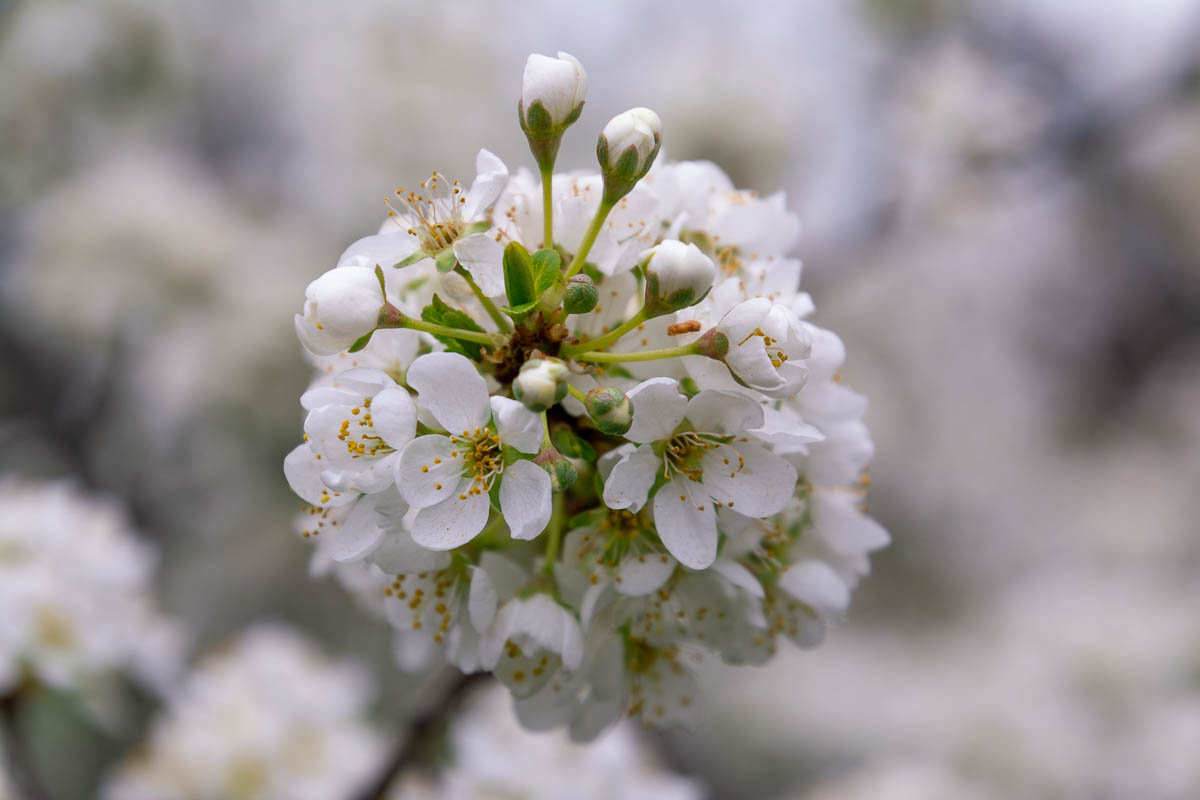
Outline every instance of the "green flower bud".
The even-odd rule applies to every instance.
[[[662,138],[662,123],[657,114],[648,108],[634,108],[616,116],[606,125],[598,139],[597,156],[604,181],[603,201],[613,204],[631,191],[636,184],[649,170],[661,148]]]
[[[512,384],[512,391],[515,398],[531,410],[537,412],[544,411],[562,400],[567,391],[565,380],[568,370],[563,362],[553,359],[534,358],[524,363]]]
[[[585,406],[590,417],[601,432],[612,435],[622,435],[630,429],[633,419],[632,405],[625,393],[614,387],[597,387],[587,394]]]
[[[534,458],[534,462],[550,476],[553,492],[563,492],[576,482],[578,478],[578,471],[572,462],[552,447],[546,447]]]
[[[687,244],[674,240],[666,240],[642,254],[644,258],[643,266],[646,276],[645,307],[648,315],[657,316],[676,311],[698,303],[711,290],[716,274],[716,266],[695,244]]]
[[[563,309],[566,314],[582,314],[590,312],[594,309],[598,301],[598,290],[591,278],[583,274],[577,274],[568,280],[563,300]]]

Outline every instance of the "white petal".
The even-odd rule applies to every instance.
[[[503,294],[505,290],[502,265],[503,249],[491,233],[481,232],[466,236],[454,243],[453,250],[458,259],[471,275],[484,293],[491,297]]]
[[[327,488],[319,477],[323,466],[307,444],[300,444],[287,454],[284,460],[284,474],[293,492],[310,505],[321,505],[323,496],[328,496]]]
[[[674,571],[676,560],[664,553],[645,553],[640,555],[628,557],[621,562],[618,568],[618,579],[615,584],[615,588],[619,593],[630,596],[641,596],[657,590],[668,580]]]
[[[673,379],[660,377],[646,380],[627,393],[633,407],[633,424],[624,437],[636,443],[647,443],[669,438],[685,416],[688,400],[680,391],[678,382]]]
[[[524,540],[533,539],[544,530],[551,516],[552,510],[551,494],[552,488],[549,475],[532,461],[520,460],[506,467],[502,476],[499,492],[500,507],[513,538]]]
[[[343,562],[357,560],[372,550],[382,537],[383,533],[376,510],[375,503],[371,502],[367,496],[358,500],[346,518],[335,522],[326,528],[320,537],[326,539],[327,553],[336,561]]]
[[[424,508],[440,502],[454,494],[457,490],[465,465],[462,455],[450,456],[457,450],[448,437],[440,435],[425,435],[417,438],[407,445],[397,461],[395,480],[396,486],[409,504],[418,508]]]
[[[509,173],[501,159],[486,149],[481,149],[476,156],[476,177],[466,196],[466,201],[462,207],[463,218],[470,221],[483,217],[487,209],[494,204],[506,185]]]
[[[756,598],[761,598],[765,595],[762,585],[746,567],[741,564],[726,557],[722,557],[714,563],[713,569],[731,583]]]
[[[470,494],[471,480],[463,479],[459,484],[457,493],[439,503],[420,510],[413,521],[412,539],[422,546],[436,550],[448,550],[463,545],[475,537],[486,524],[490,513],[490,503],[487,493]]]
[[[358,240],[349,246],[340,257],[337,263],[338,267],[349,266],[368,267],[372,269],[377,265],[385,268],[385,275],[388,268],[410,256],[420,248],[416,237],[398,229],[393,233],[385,233],[368,236]]]
[[[406,529],[393,525],[387,527],[387,532],[378,547],[370,555],[368,560],[386,573],[393,574],[411,574],[441,570],[450,564],[451,556],[443,551],[434,551],[417,544]]]
[[[422,355],[414,361],[406,375],[406,380],[418,393],[421,405],[430,411],[445,430],[455,436],[465,430],[470,432],[486,423],[490,416],[487,385],[475,366],[465,357],[457,353],[439,352]]]
[[[615,509],[629,509],[637,513],[644,505],[662,463],[650,445],[640,445],[616,464],[605,482],[603,498],[606,505]]]
[[[506,397],[492,396],[490,400],[491,411],[502,444],[512,447],[524,453],[533,454],[539,452],[542,439],[542,430],[540,417],[519,402]]]
[[[833,491],[816,491],[812,497],[812,516],[814,528],[833,550],[844,555],[854,555],[882,548],[889,543],[890,537],[885,529],[877,522],[859,510],[856,504],[857,498],[852,494]]]
[[[482,633],[490,626],[496,614],[498,599],[496,589],[486,571],[478,567],[470,567],[471,579],[468,597],[468,610],[471,623],[477,632]]]
[[[743,515],[760,518],[779,512],[791,498],[796,488],[797,476],[795,468],[782,458],[755,444],[738,442],[733,445],[720,447],[705,452],[702,458],[704,487],[711,497]]]
[[[408,391],[395,384],[388,386],[372,398],[370,412],[374,429],[384,440],[387,444],[397,450],[402,450],[414,437],[416,422],[416,408]]]
[[[659,489],[654,498],[654,517],[659,536],[671,554],[685,566],[694,569],[705,569],[715,562],[718,540],[713,503],[699,483],[677,477]]]
[[[843,614],[849,606],[850,592],[842,578],[827,564],[814,560],[805,560],[792,565],[780,577],[778,583],[779,587],[798,600],[808,605],[822,615],[838,617]]]
[[[704,390],[688,401],[686,416],[697,431],[736,435],[763,425],[763,410],[759,403],[743,393],[727,391]]]

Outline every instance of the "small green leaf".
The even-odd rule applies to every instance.
[[[474,331],[483,332],[483,330],[471,317],[461,310],[449,306],[435,293],[431,303],[422,310],[421,317],[424,321],[445,326]],[[444,343],[449,351],[459,353],[477,361],[482,355],[482,347],[480,343],[463,341],[455,338],[439,336],[435,334],[435,338]]]
[[[538,296],[535,292],[532,260],[527,250],[518,242],[510,242],[506,247],[503,254],[503,263],[505,288],[510,308],[518,308],[532,302],[536,302]]]
[[[557,251],[548,248],[536,251],[532,257],[532,266],[536,296],[540,298],[543,293],[552,287],[561,275],[562,262],[561,257]]]

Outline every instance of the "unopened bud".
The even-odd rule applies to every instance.
[[[716,269],[712,261],[694,244],[687,244],[674,240],[667,240],[643,253],[643,264],[646,274],[645,307],[648,314],[654,316],[670,313],[697,303],[710,291],[716,275]]]
[[[586,410],[600,432],[612,435],[622,435],[630,429],[633,419],[633,410],[631,402],[624,392],[614,387],[597,387],[588,393],[585,404]]]
[[[318,355],[331,355],[346,349],[375,329],[386,301],[380,279],[372,269],[355,266],[345,266],[330,270],[309,284],[305,293],[304,314],[295,316],[295,325],[298,336],[306,348]]]
[[[649,170],[661,147],[662,137],[662,122],[653,110],[638,107],[622,113],[611,119],[600,134],[597,145],[597,156],[604,181],[604,202],[614,203],[629,192]]]
[[[527,137],[531,150],[541,169],[552,169],[563,133],[567,127],[577,120],[582,110],[587,92],[587,77],[579,61],[567,53],[559,52],[556,59],[534,53],[528,57],[524,71],[519,111],[520,124]]]
[[[513,396],[531,410],[535,412],[544,411],[562,400],[567,391],[565,380],[568,372],[566,365],[558,360],[534,358],[527,361],[522,365],[518,374],[512,383]]]
[[[560,453],[553,446],[548,446],[539,452],[533,461],[549,475],[553,491],[558,492],[564,491],[577,481],[578,471],[572,462]]]
[[[594,309],[598,301],[598,290],[591,278],[583,274],[578,274],[568,279],[563,301],[563,309],[566,314],[582,314],[590,312]]]

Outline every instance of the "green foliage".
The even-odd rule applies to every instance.
[[[432,302],[422,310],[421,317],[424,321],[449,327],[479,332],[485,332],[471,317],[461,310],[449,306],[442,301],[438,295],[434,294]],[[480,343],[464,341],[456,338],[442,336],[434,334],[435,338],[446,345],[448,351],[459,353],[474,360],[479,360],[482,355],[482,347]]]

